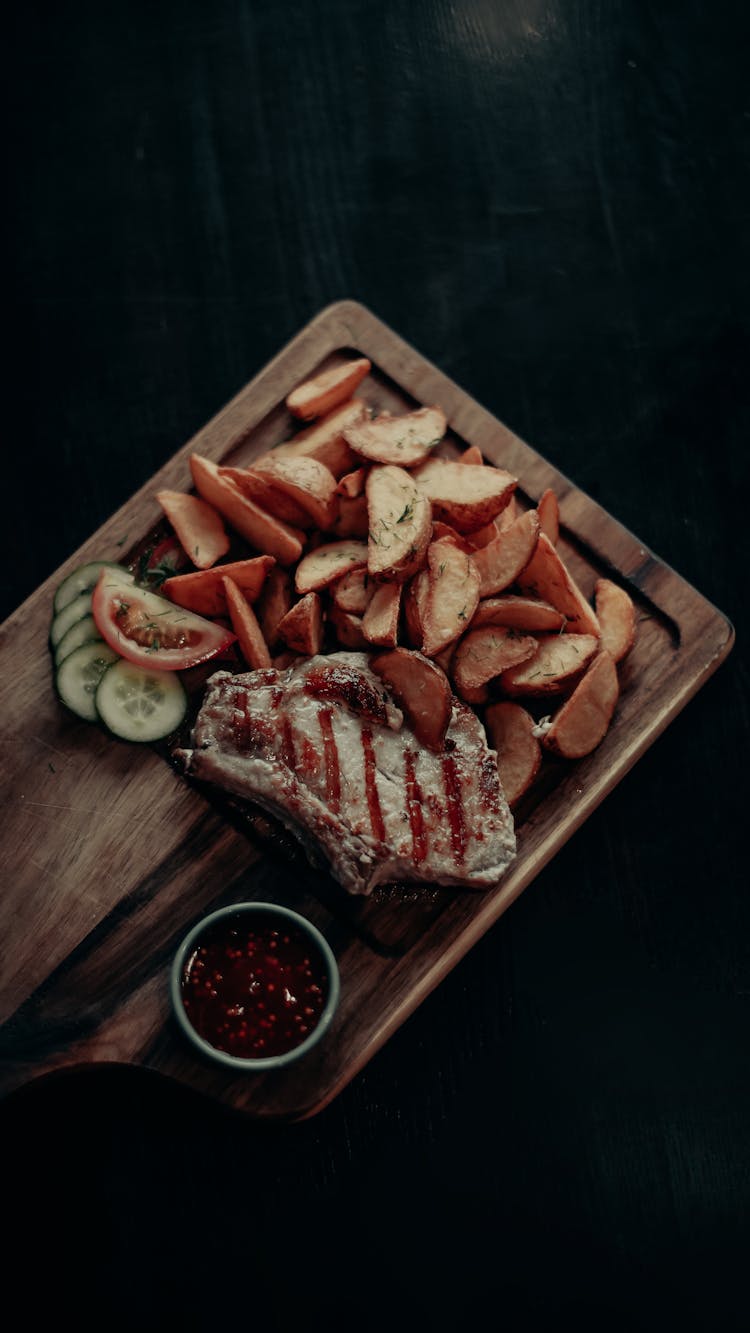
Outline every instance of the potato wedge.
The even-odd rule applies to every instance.
[[[499,534],[503,529],[500,521],[505,512],[504,510],[497,520],[493,520],[488,524],[474,532],[466,536],[471,549],[478,550],[484,548],[497,538]],[[506,527],[511,524],[505,524]]]
[[[432,529],[432,516],[429,502],[406,470],[391,464],[371,468],[366,487],[369,527],[368,571],[373,578],[382,581],[405,582],[423,565]]]
[[[442,750],[452,711],[452,692],[445,674],[436,664],[417,652],[399,647],[373,659],[370,667],[384,682],[403,711],[407,721],[419,743],[434,751]]]
[[[242,654],[248,666],[253,670],[271,666],[271,655],[252,607],[231,577],[224,576],[223,581],[227,606],[232,625]]]
[[[529,562],[535,550],[539,534],[539,521],[535,510],[529,510],[485,547],[474,552],[471,558],[480,576],[480,598],[488,597],[503,590],[513,583]]]
[[[540,768],[542,752],[539,742],[533,734],[534,720],[524,708],[513,702],[503,701],[491,705],[485,712],[485,725],[490,747],[497,752],[497,765],[501,784],[509,805],[512,809],[530,787]]]
[[[446,417],[440,408],[434,407],[420,409],[407,414],[394,416],[384,412],[374,419],[347,428],[344,433],[345,441],[356,454],[372,461],[407,468],[423,462],[444,437],[446,429]]]
[[[470,554],[474,549],[473,544],[449,525],[439,520],[433,521],[432,540],[437,540],[444,538],[449,540],[460,549]]]
[[[278,627],[279,638],[291,649],[307,656],[314,656],[321,650],[323,634],[323,617],[321,600],[316,592],[309,592],[294,605],[280,623]]]
[[[349,398],[372,368],[368,358],[357,358],[339,364],[314,376],[297,386],[286,398],[286,406],[293,415],[304,420],[311,420],[328,412]]]
[[[219,558],[227,553],[230,547],[230,542],[221,517],[216,509],[198,496],[169,490],[163,490],[156,493],[156,497],[182,546],[192,562],[199,569],[209,569]]]
[[[555,492],[549,488],[544,491],[539,500],[537,510],[541,531],[545,533],[552,544],[556,546],[559,539],[559,505]]]
[[[477,689],[502,673],[534,656],[538,646],[536,638],[505,627],[489,626],[470,631],[458,644],[452,664],[452,676],[458,692],[464,697],[463,691]]]
[[[434,517],[442,519],[462,533],[475,531],[489,523],[507,504],[517,484],[516,479],[503,470],[488,466],[482,467],[467,466],[440,458],[431,458],[414,471],[414,478],[433,506]]]
[[[500,513],[495,520],[498,531],[502,532],[509,527],[525,512],[519,504],[515,495],[512,495],[507,505]]]
[[[328,618],[342,647],[356,651],[369,651],[372,646],[365,637],[362,628],[362,617],[343,610],[334,604],[329,607]]]
[[[375,586],[370,580],[366,568],[361,568],[350,571],[332,585],[330,591],[334,604],[342,610],[356,615],[363,616],[373,595]]]
[[[402,591],[402,584],[386,583],[377,586],[370,600],[362,620],[362,632],[370,644],[387,647],[395,647],[397,643]]]
[[[454,641],[431,659],[437,665],[445,672],[446,676],[450,677],[451,668],[458,641]]]
[[[281,564],[287,566],[299,560],[303,550],[304,533],[267,513],[240,491],[234,482],[220,475],[220,468],[212,461],[194,453],[189,461],[194,484],[201,497],[215,507],[235,530],[257,549],[274,557]]]
[[[537,637],[538,647],[534,655],[522,663],[502,673],[499,680],[503,692],[512,697],[523,696],[534,697],[565,692],[577,681],[599,649],[598,636],[581,634],[542,634]]]
[[[303,558],[298,565],[295,574],[295,585],[297,592],[304,595],[311,591],[317,591],[329,585],[347,573],[367,565],[368,548],[364,542],[354,541],[342,541],[323,544]]]
[[[290,667],[295,665],[302,660],[302,655],[288,649],[285,649],[273,657],[272,662],[272,666],[278,670],[285,670]]]
[[[254,602],[259,596],[269,573],[276,566],[273,557],[264,555],[245,560],[229,563],[209,569],[171,577],[165,580],[161,589],[162,594],[177,604],[204,616],[220,616],[228,614],[223,580],[225,576],[231,578],[248,602]]]
[[[429,573],[427,569],[423,569],[409,582],[404,599],[404,611],[406,638],[409,644],[414,648],[421,649],[424,635],[423,624],[424,613],[429,587]]]
[[[330,533],[341,539],[353,538],[360,539],[367,539],[369,531],[369,524],[367,500],[364,494],[352,498],[344,494],[338,494],[337,499],[337,513],[330,526]]]
[[[289,571],[276,565],[270,570],[256,605],[256,611],[263,636],[270,649],[277,648],[279,641],[278,626],[291,607],[293,601],[292,588],[292,576]]]
[[[343,475],[338,481],[336,488],[336,493],[353,499],[364,494],[367,476],[369,469],[365,467],[360,467]]]
[[[528,632],[550,631],[561,630],[566,624],[564,615],[548,603],[529,597],[506,594],[500,597],[480,601],[471,623],[470,629],[477,629],[489,625],[504,626]]]
[[[479,575],[470,556],[458,548],[450,540],[442,539],[431,544],[428,550],[429,580],[423,615],[423,639],[422,650],[427,657],[434,657],[466,630],[476,610],[479,598]]]
[[[632,647],[635,639],[635,607],[628,593],[621,587],[606,579],[599,579],[595,585],[594,596],[596,612],[601,628],[601,646],[608,651],[616,664],[622,660]]]
[[[261,476],[296,502],[309,516],[318,527],[327,530],[336,515],[336,479],[328,468],[317,459],[309,457],[287,458],[278,458],[273,452],[263,456],[254,462],[250,471]]]
[[[474,445],[469,445],[462,453],[456,461],[465,465],[478,465],[480,466],[484,464],[484,459],[480,449]]]
[[[592,752],[600,743],[608,730],[619,697],[619,684],[616,666],[610,653],[604,648],[598,654],[571,695],[553,719],[543,738],[542,745],[551,752],[569,759],[579,759]]]
[[[220,477],[234,483],[242,494],[267,513],[296,529],[304,531],[313,527],[313,520],[310,515],[294,498],[278,488],[267,478],[252,469],[222,467],[218,468]]]
[[[597,617],[546,534],[540,533],[536,548],[529,563],[516,580],[521,591],[535,596],[553,605],[565,615],[568,633],[602,635]]]
[[[475,687],[463,686],[459,687],[454,680],[453,683],[456,694],[465,702],[474,706],[481,706],[486,704],[489,700],[490,695],[488,686],[484,685]]]
[[[337,479],[356,467],[358,460],[344,440],[343,435],[344,430],[367,418],[367,407],[360,399],[350,399],[319,418],[314,424],[298,432],[292,439],[277,446],[273,452],[279,457],[311,456],[326,465]]]

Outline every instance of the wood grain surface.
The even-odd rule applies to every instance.
[[[8,1091],[38,1073],[84,1063],[132,1063],[165,1073],[259,1118],[300,1118],[318,1111],[346,1084],[541,870],[717,668],[731,648],[734,632],[725,617],[591,500],[366,309],[346,300],[323,310],[278,356],[7,621],[0,633],[5,659],[0,707],[14,722],[4,771],[3,869],[9,889],[3,897],[4,969],[0,977],[3,1084]],[[324,873],[306,870],[287,846],[270,865],[260,860],[269,822],[218,795],[196,793],[152,749],[122,745],[64,711],[52,690],[46,641],[53,590],[67,573],[90,558],[132,560],[158,526],[156,491],[166,487],[188,489],[190,452],[239,466],[290,435],[285,396],[298,381],[352,349],[370,358],[374,370],[359,391],[370,406],[394,410],[414,402],[441,406],[448,420],[447,453],[472,444],[519,479],[519,500],[534,503],[549,485],[560,497],[563,556],[588,597],[598,576],[616,577],[635,599],[638,623],[636,646],[621,668],[621,694],[614,723],[595,754],[577,763],[551,762],[517,816],[518,857],[496,888],[482,893],[387,885],[365,900],[349,899]],[[323,929],[336,953],[342,980],[342,999],[329,1034],[305,1059],[283,1070],[255,1076],[227,1074],[191,1051],[169,1013],[167,972],[179,941],[203,911],[246,898],[266,898],[296,907]],[[209,667],[193,685],[197,701]]]
[[[320,310],[343,297],[360,300],[565,476],[603,508],[733,620],[738,642],[727,660],[543,870],[321,1114],[293,1123],[259,1120],[140,1066],[89,1063],[31,1080],[0,1103],[5,1308],[27,1325],[204,1330],[220,1322],[275,1333],[446,1333],[495,1325],[508,1332],[745,1333],[750,1235],[750,899],[747,888],[750,409],[750,120],[747,67],[750,9],[742,0],[615,0],[70,0],[26,0],[4,14],[5,244],[0,622],[14,612]],[[18,794],[47,803],[26,829],[55,820],[60,856],[92,869],[86,844],[93,816],[109,821],[120,861],[145,881],[143,899],[130,903],[130,931],[169,953],[180,924],[156,921],[178,782],[160,757],[149,760],[161,799],[122,820],[117,777],[130,761],[90,731],[53,753],[24,733],[23,783],[7,791],[1,817],[19,827]],[[263,841],[253,862],[247,833],[180,782],[185,817],[196,829],[185,864],[216,846],[226,893],[293,891],[306,865]],[[28,842],[20,913],[55,955],[57,926],[46,928],[45,895],[57,867]],[[119,919],[103,874],[75,919],[80,936]],[[108,801],[61,802],[54,790],[67,764],[98,778]],[[14,701],[24,688],[25,661],[10,715],[0,715],[0,755],[18,760]],[[29,659],[34,699],[50,684],[41,639]],[[68,986],[84,1010],[89,964],[80,954]],[[214,884],[187,886],[185,916],[198,916]],[[10,951],[0,950],[4,977],[17,972]]]

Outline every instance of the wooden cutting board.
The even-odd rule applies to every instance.
[[[361,305],[345,300],[326,309],[6,621],[0,632],[3,657],[0,714],[4,719],[0,992],[1,1087],[5,1093],[40,1075],[69,1066],[116,1062],[155,1069],[258,1118],[301,1118],[319,1111],[346,1084],[504,911],[606,796],[727,656],[734,630],[724,616],[622,526]],[[518,476],[520,497],[533,504],[547,486],[555,489],[561,503],[561,550],[588,597],[602,574],[623,584],[637,603],[637,645],[620,668],[621,696],[612,727],[598,751],[574,765],[548,760],[541,780],[517,819],[518,857],[496,890],[480,894],[410,886],[381,888],[369,900],[350,899],[324,874],[310,869],[297,848],[265,819],[215,794],[188,785],[157,750],[121,743],[71,716],[55,699],[47,640],[54,589],[79,563],[100,558],[126,562],[160,525],[157,489],[190,489],[189,453],[240,465],[292,433],[284,398],[293,385],[322,365],[354,352],[370,357],[374,371],[358,392],[374,405],[396,411],[414,403],[441,405],[449,419],[450,447],[477,444],[487,458]],[[271,1074],[236,1077],[193,1054],[169,1013],[167,978],[173,954],[190,926],[209,909],[250,898],[282,902],[302,911],[324,930],[338,958],[342,982],[341,1005],[327,1037],[299,1064]]]

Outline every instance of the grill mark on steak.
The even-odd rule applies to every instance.
[[[467,844],[467,830],[456,763],[452,755],[444,754],[442,764],[453,855],[457,865],[462,863],[465,857]]]
[[[234,721],[229,720],[229,724],[223,728],[225,739],[240,751],[251,751],[259,749],[265,751],[273,750],[274,731],[270,724],[266,719],[251,712],[249,694],[246,689],[236,699],[236,713]]]
[[[284,764],[295,774],[297,765],[293,732],[290,718],[285,714],[282,721],[282,736],[281,759]]]
[[[279,671],[275,668],[262,668],[250,674],[247,674],[244,678],[244,687],[246,691],[253,690],[257,690],[276,683],[279,678]]]
[[[362,745],[364,760],[364,769],[365,785],[371,828],[374,837],[380,842],[384,842],[386,835],[376,781],[376,765],[372,732],[369,727],[362,727]]]
[[[320,757],[318,752],[312,744],[307,736],[303,735],[301,739],[302,745],[302,771],[304,776],[309,779],[318,777],[320,769]]]
[[[422,810],[422,793],[416,778],[416,754],[412,751],[406,748],[403,755],[404,766],[406,806],[410,825],[412,841],[412,858],[416,866],[425,860],[427,848]]]
[[[329,807],[334,814],[338,814],[340,806],[340,769],[338,752],[335,737],[333,731],[333,710],[327,706],[319,709],[318,716],[324,747],[324,758],[326,774],[326,800]]]
[[[382,696],[359,671],[337,664],[333,664],[319,667],[309,673],[303,690],[312,697],[324,700],[344,703],[356,712],[378,724],[387,725],[388,719],[385,704]]]
[[[482,889],[494,886],[516,852],[512,818],[502,794],[494,758],[475,712],[455,698],[443,754],[423,749],[371,671],[366,654],[344,653],[300,662],[283,671],[270,670],[233,676],[223,670],[212,676],[193,731],[194,750],[180,752],[188,772],[199,780],[214,782],[246,800],[256,802],[285,823],[308,846],[327,855],[334,875],[350,893],[369,893],[376,884],[414,880]],[[320,699],[306,688],[310,675],[327,678],[338,661],[348,682],[361,675],[366,685],[348,692],[346,699]],[[379,724],[367,715],[371,691],[381,699],[387,722]]]

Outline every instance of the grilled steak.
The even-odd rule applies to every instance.
[[[513,822],[499,782],[494,752],[488,749],[483,727],[471,709],[456,699],[442,754],[422,749],[369,666],[365,653],[337,653],[313,658],[282,671],[267,669],[234,676],[221,670],[212,677],[193,731],[193,749],[181,752],[187,773],[218,785],[261,806],[282,821],[304,843],[323,851],[336,878],[351,893],[368,894],[377,883],[421,880],[436,884],[485,888],[494,885],[516,853]]]

